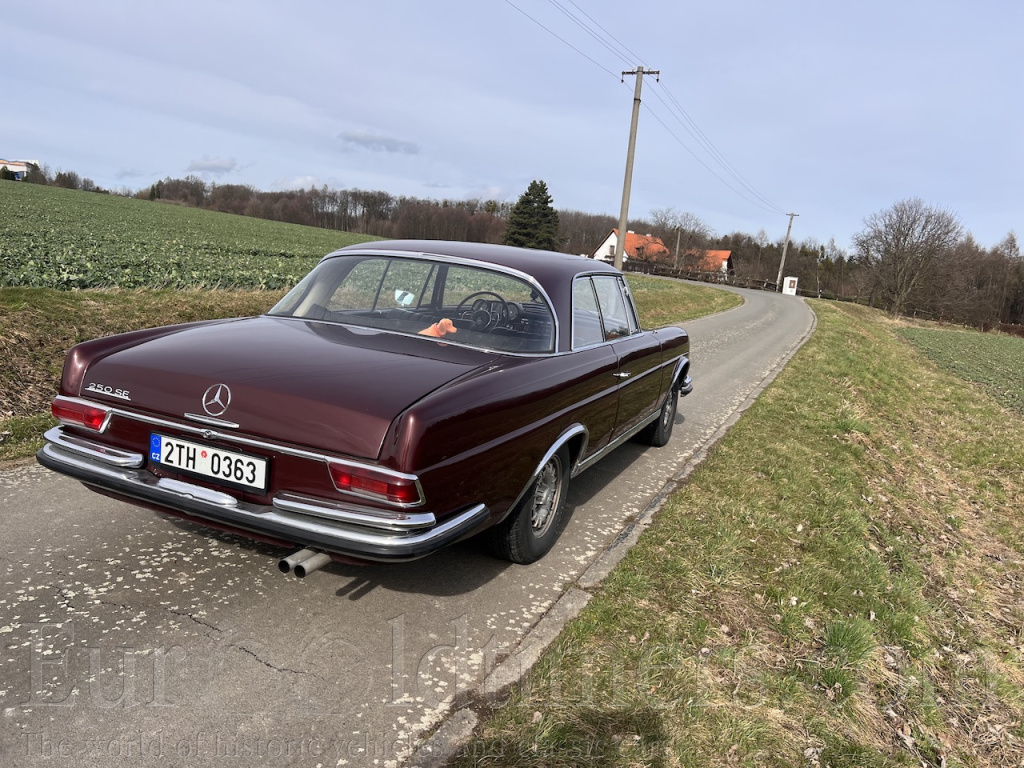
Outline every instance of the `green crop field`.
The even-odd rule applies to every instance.
[[[935,363],[963,379],[979,385],[1004,406],[1024,415],[1024,390],[1021,385],[1024,380],[1024,338],[988,334],[970,330],[907,328],[899,332]]]
[[[368,236],[274,222],[174,205],[0,180],[0,286],[44,287],[62,289],[105,287],[138,288],[285,288],[297,282],[324,254],[346,245],[376,239]]]

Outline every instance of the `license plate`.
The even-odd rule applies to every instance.
[[[150,460],[167,467],[213,479],[229,485],[262,491],[266,491],[268,461],[262,458],[152,433],[150,444]]]

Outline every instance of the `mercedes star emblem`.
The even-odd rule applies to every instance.
[[[210,416],[216,417],[222,415],[227,409],[231,401],[231,393],[229,387],[222,383],[210,386],[205,392],[202,401],[204,409]]]

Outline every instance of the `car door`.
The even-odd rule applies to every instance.
[[[601,320],[601,315],[591,278],[581,277],[573,282],[572,349],[576,367],[586,371],[586,390],[579,393],[577,401],[583,403],[579,416],[588,429],[589,437],[587,449],[588,456],[604,448],[610,442],[616,424],[618,408],[618,364],[614,352],[606,342]]]
[[[663,395],[662,378],[664,374],[661,368],[662,355],[661,346],[654,334],[642,332],[639,327],[631,298],[621,277],[612,275],[594,275],[592,280],[600,311],[605,340],[610,343],[617,358],[618,404],[616,421],[612,436],[613,440],[632,430],[658,410]]]

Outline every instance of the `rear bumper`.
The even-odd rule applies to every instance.
[[[488,520],[490,511],[484,504],[477,504],[439,523],[430,512],[400,513],[385,516],[381,511],[285,492],[275,495],[272,505],[258,505],[241,501],[228,494],[190,483],[155,476],[144,468],[145,457],[141,454],[113,450],[88,439],[66,433],[60,426],[46,432],[47,444],[37,452],[37,459],[43,466],[76,479],[96,490],[205,521],[265,540],[269,539],[359,559],[385,562],[410,560],[425,556],[475,532]]]

